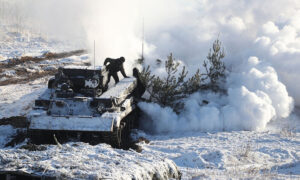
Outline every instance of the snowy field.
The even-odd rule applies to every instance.
[[[181,134],[151,136],[141,132],[137,133],[151,140],[149,144],[142,143],[143,153],[113,149],[108,145],[103,144],[92,146],[82,143],[70,143],[63,145],[61,149],[57,146],[46,146],[47,150],[34,152],[22,149],[10,148],[0,149],[0,156],[3,170],[13,170],[18,169],[26,172],[61,177],[91,179],[97,177],[119,179],[130,179],[134,177],[137,179],[147,179],[151,177],[156,173],[156,177],[166,177],[170,171],[175,176],[176,168],[174,162],[182,173],[182,179],[197,179],[210,178],[214,179],[245,178],[272,179],[300,179],[299,168],[300,168],[299,155],[299,150],[300,146],[299,131],[282,130],[278,132],[269,130],[271,131],[260,132],[238,131],[233,132],[201,133],[193,132]]]
[[[108,145],[104,144],[100,144],[96,146],[90,146],[89,144],[81,143],[70,143],[62,145],[62,147],[53,145],[47,146],[45,151],[30,151],[22,149],[16,149],[12,148],[8,149],[0,149],[0,170],[9,171],[19,170],[28,173],[33,173],[37,175],[61,178],[90,179],[154,179],[152,178],[163,179],[174,178],[178,177],[178,171],[174,162],[170,160],[162,158],[151,153],[145,153],[141,154],[132,150],[126,151],[112,148]]]
[[[135,0],[128,2],[115,0],[110,2],[92,1],[85,3],[78,1],[46,1],[30,0],[35,3],[3,0],[0,5],[0,16],[7,24],[0,22],[0,64],[9,59],[25,56],[40,57],[47,52],[59,53],[82,49],[91,49],[95,39],[97,44],[96,63],[101,66],[105,57],[117,57],[121,55],[126,57],[126,73],[140,54],[141,36],[144,40],[146,63],[154,67],[153,72],[163,76],[164,69],[156,64],[156,58],[165,58],[171,51],[191,73],[201,66],[213,41],[218,37],[224,44],[226,53],[225,60],[229,72],[226,81],[227,94],[223,95],[207,92],[196,93],[185,99],[185,108],[181,114],[177,114],[169,108],[163,108],[153,103],[140,103],[140,108],[147,114],[141,118],[142,130],[134,130],[131,135],[135,139],[142,137],[148,139],[149,143],[143,141],[139,143],[141,151],[115,149],[106,144],[91,145],[80,142],[71,142],[60,145],[40,145],[38,150],[33,151],[23,148],[27,140],[13,147],[4,147],[19,130],[10,125],[0,125],[0,171],[21,171],[42,176],[50,176],[64,179],[97,179],[101,178],[116,179],[165,179],[181,177],[183,179],[300,179],[300,97],[299,93],[300,21],[300,3],[292,0],[275,0],[240,2],[231,0],[225,1],[194,1],[170,0],[164,1],[154,0],[150,2]],[[68,57],[35,62],[31,61],[0,69],[0,83],[11,81],[11,84],[0,85],[0,119],[15,116],[26,116],[31,109],[35,100],[47,87],[47,82],[59,66],[72,65],[80,66],[89,63],[92,56],[86,53]],[[55,40],[54,35],[66,37],[64,41]],[[145,25],[145,32],[140,32],[141,24]],[[88,44],[82,45],[82,37]],[[32,10],[24,12],[20,9]],[[147,115],[151,117],[151,124]],[[22,82],[17,81],[23,78]]]
[[[150,144],[140,143],[143,150],[140,154],[132,150],[126,151],[111,148],[109,145],[101,144],[93,146],[83,143],[69,143],[61,146],[47,145],[45,150],[41,151],[32,151],[16,148],[6,148],[0,149],[0,157],[2,165],[2,170],[21,170],[25,172],[32,173],[45,176],[49,175],[59,177],[90,179],[97,178],[130,179],[134,177],[137,179],[147,179],[155,176],[164,178],[173,176],[176,177],[177,169],[182,173],[182,179],[196,179],[211,178],[215,179],[242,178],[275,179],[299,179],[300,175],[299,171],[300,167],[300,137],[299,124],[287,121],[279,125],[275,123],[268,126],[268,130],[262,132],[250,131],[216,132],[206,133],[194,132],[151,135],[139,130],[131,134],[135,137],[144,137],[150,140]],[[11,127],[3,126],[1,128],[6,131],[0,135],[2,140],[13,134],[15,130]]]
[[[0,24],[0,31],[1,37],[0,46],[1,52],[0,57],[0,61],[19,57],[24,56],[40,56],[46,52],[50,52],[49,51],[58,53],[61,52],[79,49],[83,47],[80,45],[74,45],[74,43],[57,41],[48,38],[39,34],[32,33],[28,32],[16,32],[14,27],[6,26]]]
[[[157,136],[143,135],[147,138],[150,139],[151,143],[142,145],[145,154],[150,153],[154,154],[163,158],[167,158],[173,160],[183,174],[182,179],[201,179],[205,178],[220,179],[240,178],[279,179],[300,179],[300,163],[299,159],[300,153],[300,132],[289,129],[283,129],[278,131],[270,130],[264,132],[244,131],[224,132],[206,133],[192,132],[179,134],[155,135]]]
[[[47,87],[47,83],[50,76],[44,76],[46,77],[39,78],[33,81],[27,83],[21,84],[12,84],[4,86],[0,86],[0,118],[15,116],[22,116],[26,114],[31,108],[33,104],[35,99],[42,93],[44,92]],[[46,60],[38,63],[22,64],[21,67],[26,69],[27,72],[36,72],[40,73],[49,71],[48,69],[56,71],[58,67],[70,64],[77,65],[81,65],[87,61],[88,55],[85,54],[80,56],[74,56],[67,58],[60,59],[54,60]],[[15,72],[14,68],[7,70],[3,70],[2,74],[7,74],[8,72],[12,72],[15,74],[3,77],[0,81],[5,80],[11,78],[18,78]]]
[[[140,154],[132,150],[127,151],[115,149],[105,144],[93,146],[83,143],[69,143],[61,146],[46,145],[43,151],[31,151],[20,148],[24,143],[15,147],[3,147],[17,131],[10,125],[0,126],[0,155],[1,171],[19,170],[38,175],[71,178],[92,179],[97,178],[128,179],[134,178],[139,179],[150,179],[154,177],[165,179],[172,177],[178,177],[178,169],[182,174],[182,179],[197,179],[210,178],[214,179],[243,178],[276,179],[300,179],[300,140],[299,121],[297,117],[298,109],[287,119],[269,123],[264,131],[242,131],[202,133],[197,131],[175,132],[165,134],[161,133],[154,135],[138,130],[133,133],[133,137],[144,137],[150,140],[150,144],[139,143],[143,150]],[[0,87],[0,117],[23,116],[29,112],[35,100],[47,87],[48,76],[22,84],[13,84]],[[32,69],[42,69],[51,66],[55,69],[61,65],[70,64],[79,65],[87,61],[88,55],[83,55],[49,61],[43,61],[32,65]]]
[[[136,137],[144,137],[150,140],[150,144],[140,143],[143,150],[140,154],[132,150],[128,151],[114,149],[107,145],[103,144],[92,146],[82,143],[71,143],[62,145],[62,148],[55,146],[46,146],[46,150],[42,151],[32,151],[16,148],[3,148],[5,144],[17,130],[9,126],[0,126],[1,130],[0,137],[1,142],[0,157],[2,170],[14,170],[18,169],[30,173],[34,172],[40,175],[48,175],[60,177],[75,178],[90,178],[103,177],[116,179],[134,177],[138,179],[152,178],[154,174],[159,177],[165,177],[169,171],[176,173],[174,163],[182,174],[182,179],[193,179],[212,178],[225,179],[229,178],[294,179],[300,178],[300,140],[299,121],[295,120],[297,114],[295,113],[290,118],[268,124],[267,130],[261,132],[253,131],[214,132],[208,133],[195,132],[175,133],[152,135],[139,130],[132,134]],[[26,114],[32,105],[34,100],[46,87],[46,79],[41,79],[30,83],[21,85],[15,85],[1,86],[1,117],[8,117],[11,115],[22,115]]]
[[[124,151],[126,150],[113,149],[110,145],[100,144],[96,146],[92,146],[81,142],[75,143],[63,144],[62,146],[46,145],[42,147],[43,151],[31,151],[21,148],[28,140],[14,147],[4,147],[16,135],[18,130],[10,125],[0,125],[0,171],[20,171],[31,174],[61,178],[90,179],[106,178],[111,179],[151,179],[156,178],[160,179],[179,178],[180,174],[174,162],[166,158],[162,158],[152,154],[153,153],[142,154],[132,150]],[[46,90],[48,79],[52,76],[46,75],[43,77],[31,80],[29,74],[28,82],[11,84],[0,86],[0,118],[8,118],[14,116],[26,116],[34,104],[34,100]],[[1,42],[1,60],[23,56],[39,56],[48,51],[57,52],[75,50],[76,46],[71,48],[66,44],[58,42],[47,42],[40,38],[27,40],[20,34],[9,34],[8,32],[7,37],[12,37]],[[85,54],[77,56],[71,56],[66,58],[24,63],[0,70],[2,77],[0,81],[12,79],[24,78],[25,75],[18,75],[17,72],[21,69],[28,73],[40,73],[49,71],[56,71],[59,66],[73,65],[80,66],[90,62],[89,55]]]

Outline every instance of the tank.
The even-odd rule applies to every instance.
[[[138,80],[136,77],[131,77],[122,79],[116,84],[108,89],[105,85],[108,77],[108,73],[104,67],[67,66],[59,69],[57,74],[49,80],[48,87],[42,95],[36,100],[33,109],[28,116],[29,123],[28,132],[31,142],[35,144],[62,143],[72,140],[77,140],[90,143],[91,144],[106,143],[110,144],[114,147],[125,147],[127,142],[128,144],[130,129],[138,127],[138,116],[137,99],[141,97],[136,93]]]

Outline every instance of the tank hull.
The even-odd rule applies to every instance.
[[[61,69],[57,75],[49,81],[48,89],[35,101],[35,106],[28,116],[29,122],[28,133],[32,142],[36,144],[48,144],[63,143],[72,140],[87,142],[91,144],[97,144],[102,142],[110,144],[115,147],[123,147],[129,137],[130,129],[136,127],[138,120],[138,109],[136,103],[136,98],[133,94],[137,87],[137,80],[135,77],[125,78],[107,90],[102,85],[102,80],[106,79],[105,72],[99,68],[94,71],[87,68],[80,69],[76,68],[68,69]],[[77,82],[86,82],[81,84]]]
[[[109,144],[113,147],[118,148],[129,149],[130,145],[130,130],[138,127],[138,118],[139,110],[135,109],[128,114],[123,118],[119,127],[115,127],[113,126],[111,130],[93,130],[95,131],[89,130],[87,131],[83,129],[77,130],[56,129],[52,128],[45,129],[39,128],[41,129],[28,128],[28,134],[30,139],[33,144],[57,144],[57,140],[60,143],[65,143],[71,141],[79,141],[88,143],[94,145],[101,143],[105,143]]]

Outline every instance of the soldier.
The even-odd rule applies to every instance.
[[[145,91],[146,90],[145,85],[146,84],[143,84],[140,78],[140,73],[137,68],[134,68],[133,71],[133,75],[137,80],[137,88],[134,89],[133,94],[136,98],[137,97],[141,98]]]
[[[108,71],[108,79],[105,86],[106,88],[108,85],[108,84],[110,81],[111,75],[114,79],[116,84],[117,82],[118,84],[119,80],[117,73],[120,71],[124,78],[128,78],[127,77],[124,70],[123,63],[125,62],[125,58],[123,57],[119,57],[121,58],[114,59],[110,58],[106,58],[104,62],[104,65]]]

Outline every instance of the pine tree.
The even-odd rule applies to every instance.
[[[225,64],[221,61],[225,56],[224,50],[221,45],[221,42],[217,39],[213,44],[213,46],[208,53],[207,60],[204,61],[203,65],[206,71],[206,74],[201,74],[199,68],[193,76],[186,80],[188,72],[185,66],[183,66],[180,73],[178,73],[180,63],[176,61],[173,57],[172,52],[167,58],[164,69],[167,75],[162,78],[158,76],[151,74],[150,66],[144,67],[141,73],[141,81],[145,84],[149,97],[148,101],[154,102],[159,104],[164,107],[167,106],[172,108],[175,112],[179,113],[184,105],[182,99],[195,92],[205,90],[209,90],[221,92],[224,91],[221,87],[221,83],[225,80]],[[160,66],[163,60],[157,60],[157,65]]]
[[[142,82],[146,85],[146,89],[150,96],[150,101],[155,102],[159,104],[164,107],[168,106],[173,108],[175,112],[179,112],[179,110],[184,106],[180,100],[186,97],[190,94],[198,90],[201,82],[200,71],[198,70],[196,74],[192,77],[187,80],[185,80],[188,73],[184,65],[181,70],[181,71],[177,76],[178,69],[180,64],[174,59],[172,53],[167,57],[167,59],[165,62],[165,70],[167,75],[163,78],[158,77],[160,76],[151,75],[150,67],[144,68],[141,74],[141,78]]]
[[[221,50],[221,43],[218,39],[216,40],[215,40],[213,44],[213,48],[211,49],[210,50],[207,57],[207,60],[204,61],[203,65],[206,71],[205,78],[203,79],[209,79],[209,82],[206,87],[211,90],[216,91],[221,90],[220,84],[225,78],[225,65],[223,61],[220,61],[225,57],[225,53],[223,47]]]

